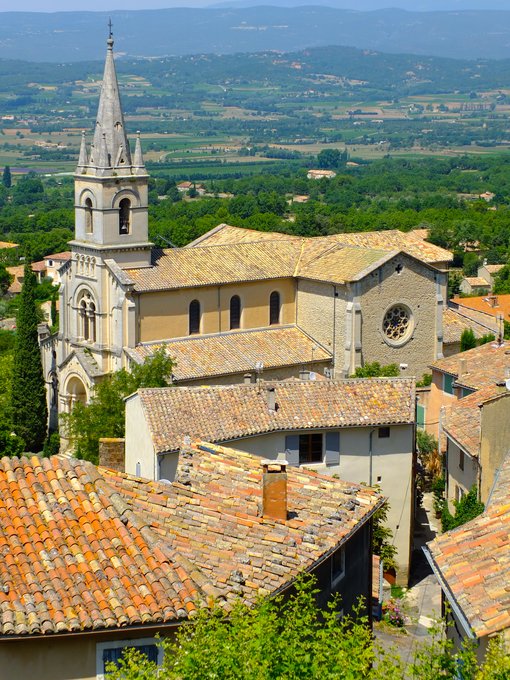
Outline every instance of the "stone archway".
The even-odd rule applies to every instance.
[[[77,376],[73,375],[68,379],[65,390],[64,395],[66,406],[65,411],[71,412],[75,404],[79,402],[85,405],[88,401],[86,388],[82,380]]]

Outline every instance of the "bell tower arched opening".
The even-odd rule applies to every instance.
[[[119,204],[119,234],[124,235],[130,233],[131,221],[131,201],[127,198],[123,198]]]

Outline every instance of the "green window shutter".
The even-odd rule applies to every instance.
[[[444,374],[443,383],[443,390],[445,393],[453,395],[454,391],[453,384],[455,380],[454,376],[446,374]]]
[[[289,464],[295,466],[299,466],[299,435],[286,435],[285,440],[285,453],[287,460]]]
[[[421,429],[425,429],[425,417],[426,411],[425,406],[418,404],[417,407],[417,427]]]
[[[340,461],[340,434],[337,430],[336,432],[326,432],[326,446],[325,459],[326,465],[339,465]]]

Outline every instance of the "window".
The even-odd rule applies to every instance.
[[[334,587],[342,580],[345,574],[345,553],[344,546],[334,553],[331,558],[331,586]]]
[[[270,304],[269,325],[278,325],[280,322],[280,310],[281,308],[280,295],[277,291],[273,291],[270,296]]]
[[[413,329],[413,323],[411,310],[405,305],[401,304],[397,304],[389,308],[385,314],[383,320],[383,332],[387,343],[391,345],[398,346],[404,344],[411,336]]]
[[[323,463],[323,437],[321,433],[311,433],[307,434],[299,435],[299,464],[314,463]]]
[[[196,334],[200,333],[200,316],[201,318],[200,304],[198,300],[193,300],[189,306],[189,334]]]
[[[453,385],[455,380],[454,376],[446,374],[443,374],[443,390],[445,393],[453,395],[454,394],[454,390]]]
[[[241,311],[241,301],[239,295],[234,295],[230,301],[230,329],[240,329]]]
[[[85,227],[86,233],[93,233],[93,220],[92,201],[90,198],[86,198],[85,203]]]
[[[129,198],[125,198],[120,201],[119,206],[119,234],[125,235],[130,233],[130,220],[131,204]]]
[[[147,656],[148,660],[161,665],[163,660],[163,651],[154,638],[141,638],[141,639],[113,641],[96,644],[96,674],[97,680],[105,680],[106,674],[106,665],[111,662],[118,663],[125,649],[134,647],[139,651]]]
[[[390,436],[390,427],[384,426],[386,427],[379,427],[378,430],[378,438],[389,438]]]
[[[459,466],[460,470],[464,471],[464,453],[461,449],[459,452]]]
[[[83,340],[94,343],[96,340],[96,307],[90,293],[85,293],[82,297],[79,303],[79,310],[80,324],[79,333]]]

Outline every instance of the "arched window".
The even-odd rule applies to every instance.
[[[79,303],[79,313],[80,323],[79,334],[85,341],[94,343],[96,340],[96,306],[89,292],[83,294]]]
[[[280,299],[280,295],[277,291],[273,291],[270,296],[269,325],[278,325],[280,322],[280,312],[281,306]]]
[[[128,198],[125,198],[120,201],[119,206],[119,234],[130,234],[130,223],[131,203]]]
[[[240,329],[241,313],[241,301],[239,295],[233,295],[230,300],[230,329]]]
[[[86,198],[85,203],[85,221],[86,233],[93,233],[93,220],[92,201],[90,198]]]
[[[198,300],[193,300],[189,306],[189,334],[198,334],[200,331],[200,319],[201,313],[200,308],[200,304]]]

